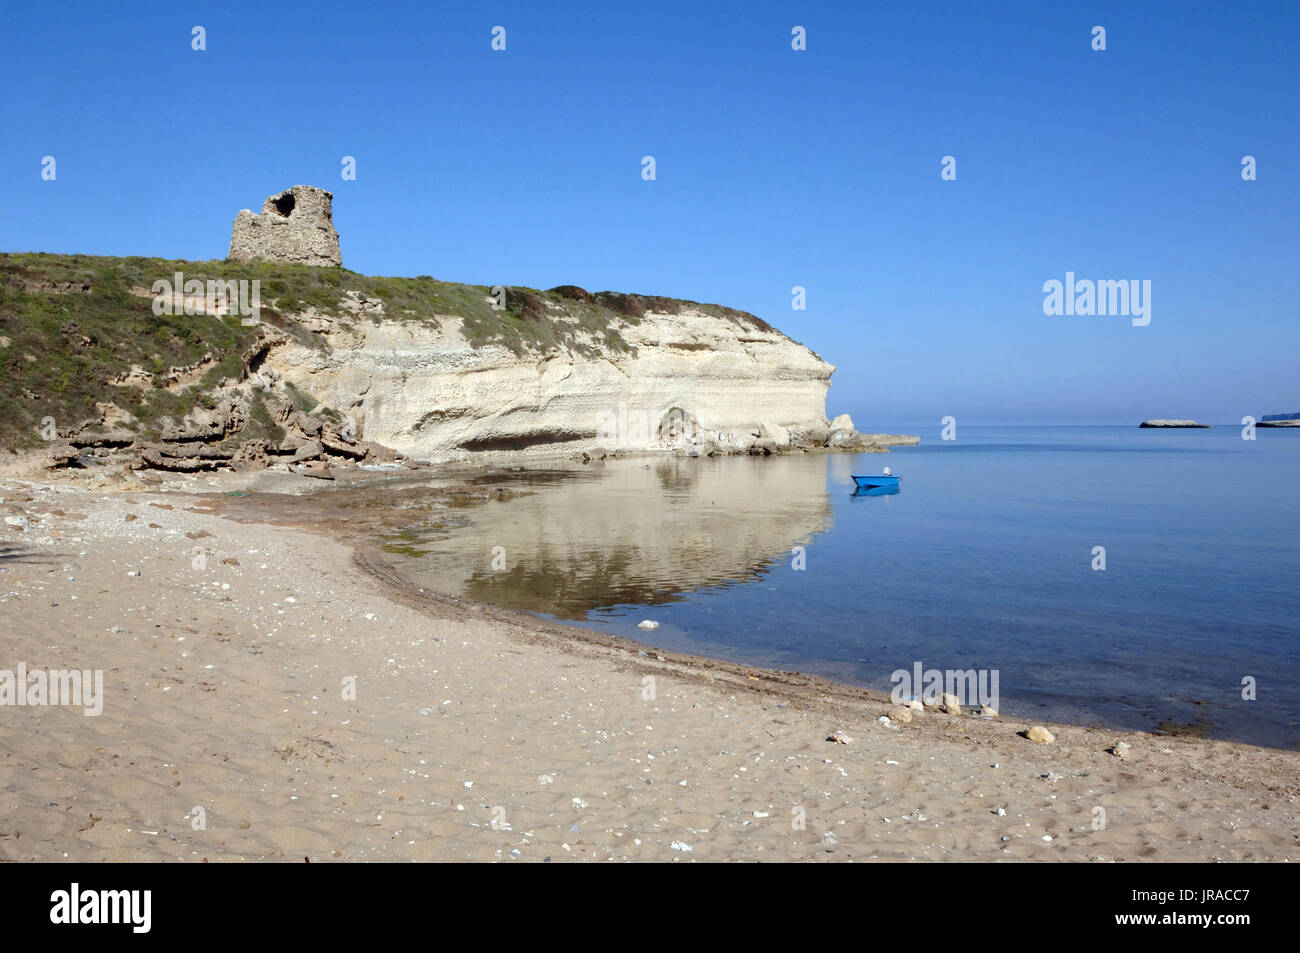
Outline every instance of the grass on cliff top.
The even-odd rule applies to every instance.
[[[238,318],[224,319],[209,316],[153,315],[151,299],[131,295],[131,287],[159,269],[149,266],[149,259],[107,259],[84,256],[0,255],[0,445],[14,448],[39,446],[41,421],[50,416],[60,432],[95,416],[95,402],[113,402],[143,421],[155,424],[165,415],[186,412],[224,376],[239,377],[243,372],[243,356],[255,343],[253,329],[241,326]],[[207,354],[215,360],[195,385],[172,392],[158,387],[115,386],[109,382],[135,365],[154,373],[197,364]],[[72,289],[60,293],[38,290],[42,285],[62,286],[67,282]]]
[[[154,282],[182,272],[184,280],[260,280],[262,321],[277,326],[308,346],[325,347],[322,339],[291,318],[309,309],[335,317],[351,313],[340,305],[348,291],[382,303],[385,318],[440,325],[440,317],[457,316],[472,347],[499,343],[517,354],[543,354],[562,348],[591,356],[601,347],[617,352],[630,350],[619,329],[640,322],[647,312],[678,313],[686,306],[761,332],[772,328],[748,312],[675,299],[608,292],[591,293],[571,285],[545,290],[508,286],[504,310],[495,310],[490,287],[440,281],[428,276],[410,278],[365,276],[343,269],[265,262],[168,260],[156,258],[0,252],[0,447],[39,447],[41,420],[52,416],[60,432],[95,416],[95,402],[112,402],[133,414],[147,433],[156,431],[162,416],[182,417],[225,377],[240,378],[257,339],[256,329],[243,326],[237,316],[153,315],[151,297],[134,294],[133,289],[151,290]],[[108,382],[137,365],[155,374],[198,363],[207,354],[215,361],[198,382],[183,388],[115,386]]]

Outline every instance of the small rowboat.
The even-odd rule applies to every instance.
[[[856,485],[860,489],[864,489],[886,487],[899,487],[901,477],[889,475],[852,475]]]

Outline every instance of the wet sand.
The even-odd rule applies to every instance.
[[[103,669],[104,714],[88,718],[79,707],[0,707],[0,858],[8,860],[287,860],[623,860],[682,861],[1053,860],[1300,860],[1297,831],[1300,755],[1232,743],[1053,724],[1054,744],[1034,744],[1020,735],[1030,724],[924,711],[910,724],[878,722],[893,709],[884,694],[657,650],[528,616],[419,591],[377,549],[349,545],[337,511],[313,530],[226,519],[221,494],[239,483],[190,479],[169,488],[97,488],[0,480],[1,511],[28,524],[0,526],[0,667]],[[1107,752],[1121,739],[1131,746],[1123,759]],[[847,745],[826,740],[836,730],[852,737]]]

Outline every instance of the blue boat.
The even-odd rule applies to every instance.
[[[866,489],[886,487],[899,487],[901,477],[889,475],[852,475],[858,489]]]

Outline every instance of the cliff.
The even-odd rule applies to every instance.
[[[675,450],[682,454],[770,453],[812,449],[881,449],[892,440],[857,434],[847,416],[828,423],[823,410],[833,366],[750,313],[670,298],[559,288],[488,288],[420,278],[373,278],[334,268],[259,261],[193,262],[140,258],[0,254],[0,361],[7,370],[0,391],[0,446],[46,449],[51,465],[119,465],[189,471],[285,464],[322,473],[332,463],[466,455],[477,451],[570,450],[596,455],[624,450]]]
[[[823,408],[833,366],[779,332],[745,316],[710,313],[695,304],[658,302],[639,315],[613,315],[600,335],[579,326],[566,298],[542,296],[550,320],[572,332],[571,340],[542,349],[512,349],[501,343],[473,344],[462,317],[439,314],[437,326],[392,320],[377,302],[366,317],[304,318],[326,346],[287,340],[272,349],[265,363],[284,379],[357,420],[366,436],[415,457],[458,449],[470,451],[595,447],[632,450],[690,448],[747,452],[762,438],[788,447],[791,432],[829,434]]]

